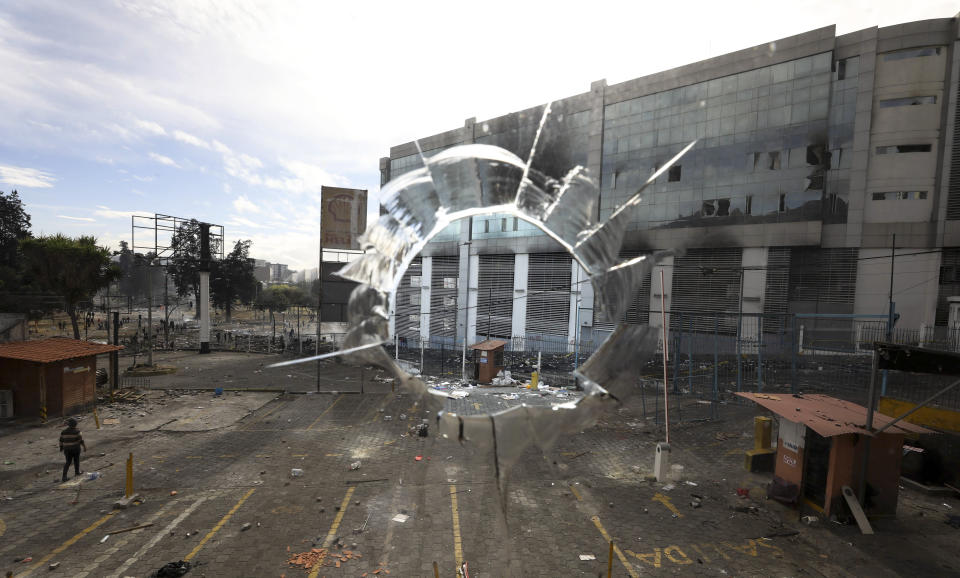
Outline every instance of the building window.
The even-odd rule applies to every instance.
[[[846,70],[847,60],[843,59],[836,62],[837,80],[844,80],[846,75]]]
[[[941,47],[923,47],[921,48],[914,48],[885,53],[883,56],[883,61],[893,61],[897,60],[938,55],[941,53]]]
[[[410,276],[410,287],[420,287],[421,285],[421,276]]]
[[[876,201],[891,200],[925,200],[927,197],[927,191],[894,191],[892,192],[876,192],[872,193],[872,200]]]
[[[716,214],[718,217],[729,216],[730,212],[730,199],[717,199],[717,209]]]
[[[932,148],[930,144],[916,144],[912,145],[900,145],[880,146],[876,147],[876,154],[880,155],[885,154],[896,154],[922,152],[931,152]]]
[[[520,220],[516,217],[513,218],[512,229],[514,231],[518,231],[518,220]]]
[[[409,305],[419,306],[421,303],[421,296],[419,292],[413,292],[408,295],[408,301]]]
[[[668,175],[668,182],[679,182],[681,179],[681,165],[675,165],[669,168]]]
[[[745,203],[744,214],[747,215],[752,215],[752,195],[748,195],[745,199]]]
[[[780,170],[781,167],[780,152],[778,151],[767,152],[768,156],[768,164],[767,168],[770,170]]]
[[[936,104],[936,96],[931,95],[929,96],[921,96],[898,98],[880,100],[879,103],[880,108],[923,105],[926,104]]]
[[[483,221],[484,227],[484,233],[489,233],[489,220],[485,220]]]
[[[457,289],[457,277],[443,277],[443,289]]]
[[[715,213],[715,206],[713,200],[705,200],[702,204],[701,216],[713,216]]]
[[[778,212],[782,213],[786,211],[786,204],[785,200],[786,198],[786,194],[781,193],[779,196]]]
[[[502,217],[501,222],[501,232],[506,232],[507,230],[507,219]]]
[[[446,308],[456,308],[456,297],[452,296],[443,296],[443,306]]]

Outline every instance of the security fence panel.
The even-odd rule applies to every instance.
[[[534,253],[529,255],[526,326],[527,338],[548,342],[562,340],[565,344],[569,331],[569,322],[571,295],[571,257],[565,253]]]
[[[476,334],[490,338],[510,339],[512,335],[512,322],[514,295],[514,255],[510,254],[479,255],[479,265],[476,328]]]
[[[456,254],[452,256],[433,256],[432,261],[432,273],[430,283],[431,290],[430,323],[430,338],[442,337],[452,342],[456,337],[458,310],[459,312],[458,294],[459,258]]]

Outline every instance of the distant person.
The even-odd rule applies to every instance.
[[[71,463],[73,463],[76,477],[82,474],[79,463],[81,450],[86,451],[85,443],[79,430],[75,419],[69,418],[66,423],[68,427],[62,431],[59,440],[60,451],[64,453],[65,457],[65,464],[63,468],[62,478],[61,482],[66,482],[68,478],[67,476]]]

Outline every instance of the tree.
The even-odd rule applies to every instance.
[[[171,247],[174,255],[169,264],[168,271],[173,278],[179,296],[192,295],[195,299],[199,320],[200,282],[200,272],[202,267],[200,251],[201,243],[201,231],[200,222],[194,219],[180,223],[173,235],[171,241]],[[219,252],[219,238],[211,236],[210,241],[210,248],[211,256]]]
[[[17,258],[18,244],[20,240],[30,237],[30,216],[26,213],[16,190],[7,195],[0,191],[0,266],[15,267]]]
[[[77,303],[89,299],[99,290],[120,277],[120,269],[111,261],[109,248],[97,246],[95,237],[89,236],[72,238],[59,234],[56,235],[22,239],[19,244],[24,260],[25,279],[38,288],[50,290],[62,296],[66,310],[71,320],[75,339],[80,339],[80,331],[77,319]]]
[[[275,334],[275,313],[285,312],[288,307],[295,305],[302,305],[307,304],[307,296],[303,290],[296,286],[282,285],[271,285],[260,293],[257,299],[256,306],[260,309],[269,311],[271,320],[273,337]]]
[[[249,250],[252,243],[250,240],[241,241],[237,240],[233,249],[223,260],[214,262],[211,268],[211,296],[214,306],[225,309],[226,321],[230,323],[233,303],[237,301],[249,305],[257,295],[257,283],[254,273],[254,261],[249,256]]]

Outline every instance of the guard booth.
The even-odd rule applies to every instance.
[[[474,371],[474,378],[477,383],[491,383],[493,379],[504,367],[504,349],[507,341],[489,339],[470,346],[473,351]]]
[[[864,512],[869,515],[893,516],[896,512],[904,436],[937,433],[906,421],[900,421],[881,432],[875,431],[895,420],[879,413],[873,413],[873,431],[865,428],[867,407],[824,395],[767,394],[741,392],[736,394],[757,403],[780,417],[773,481],[770,495],[780,501],[806,506],[826,516],[842,511],[843,487],[857,488],[860,481],[865,437],[871,436],[871,446],[866,478],[867,496]]]

